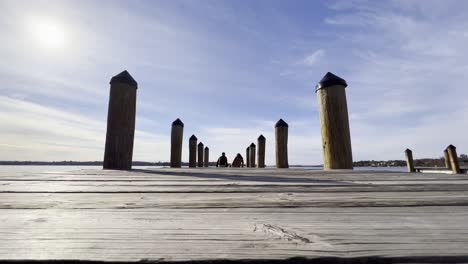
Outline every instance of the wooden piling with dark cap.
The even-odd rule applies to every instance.
[[[251,143],[250,147],[249,145],[250,167],[255,168],[256,166],[256,145],[253,143]]]
[[[171,149],[170,164],[171,168],[180,168],[181,166],[182,153],[183,139],[183,131],[184,125],[182,121],[178,118],[172,123],[171,136]]]
[[[345,80],[329,72],[328,72],[316,86],[316,90],[318,101],[323,150],[324,170],[337,169],[353,169],[353,164],[349,123],[346,97],[345,88],[348,86]]]
[[[458,174],[461,173],[458,160],[458,156],[456,151],[456,147],[452,145],[450,145],[447,147],[448,157],[449,155],[450,164],[452,171],[454,174]]]
[[[281,119],[276,123],[275,128],[275,142],[276,160],[276,164],[277,168],[289,168],[288,159],[288,125],[284,120]]]
[[[129,170],[132,168],[132,162],[134,141],[136,106],[136,93],[138,85],[131,75],[126,71],[124,71],[110,79],[110,93],[108,109],[107,128],[103,167],[104,169]]]
[[[195,168],[197,164],[197,143],[197,139],[195,135],[192,135],[189,140],[189,167],[191,168]]]
[[[444,158],[445,166],[447,169],[451,169],[451,165],[449,156],[447,147],[444,151]]]
[[[204,167],[209,167],[209,148],[207,147],[205,147],[204,152]]]
[[[412,151],[410,149],[406,149],[405,152],[407,166],[408,172],[415,172],[415,170],[413,158]]]
[[[265,168],[265,156],[266,138],[262,135],[260,135],[257,140],[257,146],[258,148],[257,153],[258,165],[257,163],[258,168]]]
[[[250,147],[247,147],[246,152],[246,167],[249,168],[250,166]]]
[[[201,141],[198,145],[198,161],[197,166],[199,167],[203,167],[204,153],[204,145]]]

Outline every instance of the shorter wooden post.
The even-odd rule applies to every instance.
[[[405,151],[406,159],[407,164],[408,172],[415,172],[414,164],[413,159],[412,151],[410,149],[406,149]]]
[[[209,148],[207,147],[205,147],[204,152],[204,167],[209,167]]]
[[[189,140],[189,167],[191,168],[195,168],[196,166],[196,157],[197,139],[195,135],[192,135]]]
[[[258,168],[265,168],[265,152],[266,138],[262,135],[261,134],[258,138],[257,143],[258,148],[257,153],[258,164]]]
[[[250,159],[250,166],[253,168],[257,167],[256,166],[256,145],[253,143],[251,143],[250,147],[249,145]]]
[[[198,167],[203,167],[203,163],[204,155],[203,150],[204,152],[204,145],[201,141],[198,145]]]
[[[451,169],[451,165],[449,156],[447,147],[444,151],[444,156],[445,166],[447,169]]]
[[[449,158],[452,171],[454,174],[458,174],[461,173],[459,165],[458,158],[456,150],[456,147],[452,145],[449,145],[447,148]]]
[[[250,152],[249,147],[247,147],[246,152],[246,167],[249,168],[250,166]]]
[[[182,153],[183,139],[183,131],[184,125],[182,121],[178,118],[172,123],[171,136],[171,146],[170,167],[173,168],[180,168],[181,166]]]
[[[277,168],[287,168],[289,167],[288,160],[288,152],[287,148],[288,142],[288,124],[283,120],[281,119],[276,123],[275,128],[275,140],[276,160],[276,164]]]

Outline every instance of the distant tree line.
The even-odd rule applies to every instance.
[[[391,160],[385,161],[367,160],[365,161],[358,161],[353,163],[355,167],[401,167],[406,166],[406,160]],[[414,165],[417,167],[444,167],[445,163],[444,156],[439,158],[432,158],[414,159]],[[468,164],[468,155],[462,153],[459,157],[459,161],[461,165]]]
[[[104,162],[100,161],[29,161],[0,161],[0,165],[10,165],[12,166],[17,165],[54,166],[102,166]],[[406,166],[406,160],[389,160],[385,161],[381,160],[380,161],[374,160],[366,160],[364,161],[359,161],[353,162],[354,167],[401,167]],[[445,162],[443,157],[435,159],[428,158],[420,159],[415,159],[414,163],[416,167],[445,167]],[[171,163],[167,162],[154,162],[134,161],[132,166],[160,166],[169,167]],[[468,165],[468,155],[464,154],[460,154],[459,159],[460,165]],[[216,166],[216,162],[210,162],[208,166]],[[188,162],[182,162],[182,166],[188,166]],[[303,165],[296,165],[290,167],[300,167]]]

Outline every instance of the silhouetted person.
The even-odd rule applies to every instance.
[[[227,157],[226,157],[224,152],[223,151],[221,158],[220,156],[217,162],[216,167],[227,167],[228,165]]]
[[[243,158],[239,152],[234,159],[232,163],[232,167],[244,167],[244,162]]]

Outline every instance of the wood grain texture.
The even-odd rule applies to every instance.
[[[406,149],[405,151],[405,155],[407,167],[408,172],[414,172],[416,171],[414,166],[414,162],[412,152],[410,149]]]
[[[275,149],[276,167],[279,168],[289,168],[288,157],[288,127],[275,127]]]
[[[183,131],[184,127],[180,125],[172,125],[171,132],[171,150],[170,163],[171,167],[176,168],[180,168],[181,166],[182,155],[183,139]]]
[[[266,140],[264,137],[257,139],[257,154],[258,164],[258,168],[265,168],[265,158],[266,144]]]
[[[201,141],[198,145],[198,147],[197,164],[198,167],[202,167],[204,166],[203,161],[204,163],[204,145]]]
[[[203,166],[205,167],[209,167],[209,148],[207,147],[205,147],[204,151],[204,155]]]
[[[197,166],[197,139],[189,139],[189,167],[194,168]]]
[[[106,169],[128,170],[132,168],[132,163],[135,127],[136,103],[136,86],[123,83],[111,83],[108,111],[107,128],[104,159],[103,166]]]
[[[91,169],[65,172],[33,173],[22,172],[0,173],[0,260],[34,260],[153,261],[230,260],[282,260],[297,257],[311,259],[327,257],[341,258],[360,257],[376,258],[435,259],[439,262],[450,260],[460,262],[467,259],[468,246],[468,175],[405,173],[338,170],[334,171],[251,169],[180,168],[121,171],[95,170]]]
[[[251,167],[250,164],[250,147],[247,147],[246,152],[246,166],[247,168]]]
[[[249,151],[250,167],[255,168],[256,166],[256,146],[252,143],[249,147]]]
[[[345,87],[340,85],[335,85],[320,89],[317,92],[322,140],[324,165],[324,169],[353,169],[351,142]]]
[[[451,170],[451,165],[449,156],[448,151],[446,148],[444,151],[444,158],[445,166],[446,168]]]
[[[456,149],[453,145],[449,145],[447,148],[447,150],[450,162],[450,166],[452,170],[453,173],[456,174],[461,173],[459,164],[458,160],[458,156],[456,150]]]

